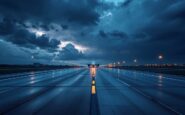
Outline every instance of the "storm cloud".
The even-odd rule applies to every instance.
[[[100,63],[111,63],[124,60],[129,64],[133,64],[133,60],[137,59],[139,64],[152,63],[159,63],[157,56],[160,54],[164,55],[164,63],[185,63],[185,45],[185,1],[181,0],[136,0],[81,0],[77,1],[61,0],[34,0],[30,1],[24,0],[0,0],[0,38],[4,44],[8,44],[8,46],[17,47],[20,51],[20,56],[24,55],[33,56],[41,62],[45,62],[43,60],[50,62],[75,61],[79,63],[89,63],[93,62]],[[3,44],[1,48],[6,47]],[[28,58],[27,62],[31,62]],[[23,53],[27,51],[28,54]],[[8,50],[7,52],[12,52]]]
[[[51,40],[46,36],[45,35],[38,37],[33,33],[30,32],[24,28],[22,28],[19,26],[17,26],[15,20],[14,22],[10,20],[6,19],[2,19],[4,20],[0,23],[0,35],[1,35],[6,37],[2,37],[3,40],[11,42],[20,46],[29,47],[35,48],[36,47],[44,48],[49,49],[53,49],[57,48],[60,43],[61,42],[55,39],[51,39]]]
[[[57,54],[57,58],[61,59],[62,60],[74,60],[81,59],[83,56],[82,52],[78,51],[72,44],[69,44],[63,48],[64,49],[60,51],[59,54],[58,56]]]
[[[16,1],[12,0],[1,0],[0,3],[0,8],[2,15],[9,17],[15,18],[18,20],[24,20],[24,21],[28,20],[32,20],[36,22],[40,21],[43,22],[49,23],[54,22],[62,23],[63,22],[67,22],[74,23],[82,25],[87,25],[96,24],[98,21],[99,15],[95,10],[95,9],[98,5],[99,4],[97,0],[81,0],[77,2],[79,3],[68,1],[70,0],[30,0],[32,1],[24,0],[20,0]]]

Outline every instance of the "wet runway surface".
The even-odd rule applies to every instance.
[[[150,115],[155,115],[159,114],[166,115],[185,114],[185,78],[177,76],[138,72],[114,69],[109,69],[101,68],[95,69],[93,75],[89,68],[74,69],[54,70],[38,72],[33,72],[10,75],[5,75],[0,77],[0,114],[11,115],[30,115],[34,114],[43,115],[93,115],[97,114],[104,115]]]

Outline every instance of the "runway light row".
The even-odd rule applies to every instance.
[[[95,78],[92,78],[91,91],[92,96],[93,95],[96,94],[96,89],[95,82]]]
[[[96,74],[96,69],[97,68],[93,67],[91,68],[90,69],[91,77],[92,81],[91,88],[91,93],[92,95],[96,94],[96,89],[95,82],[96,84],[95,80]]]
[[[92,83],[92,85],[95,85],[95,80],[93,80]]]

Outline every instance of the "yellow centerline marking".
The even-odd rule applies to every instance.
[[[96,94],[96,88],[93,84],[91,91],[92,91],[92,94]]]

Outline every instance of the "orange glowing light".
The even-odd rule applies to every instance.
[[[95,86],[92,86],[92,90],[91,88],[92,94],[96,94],[96,90]]]
[[[90,69],[90,73],[92,77],[95,77],[96,73],[96,68],[95,67],[91,67]]]

